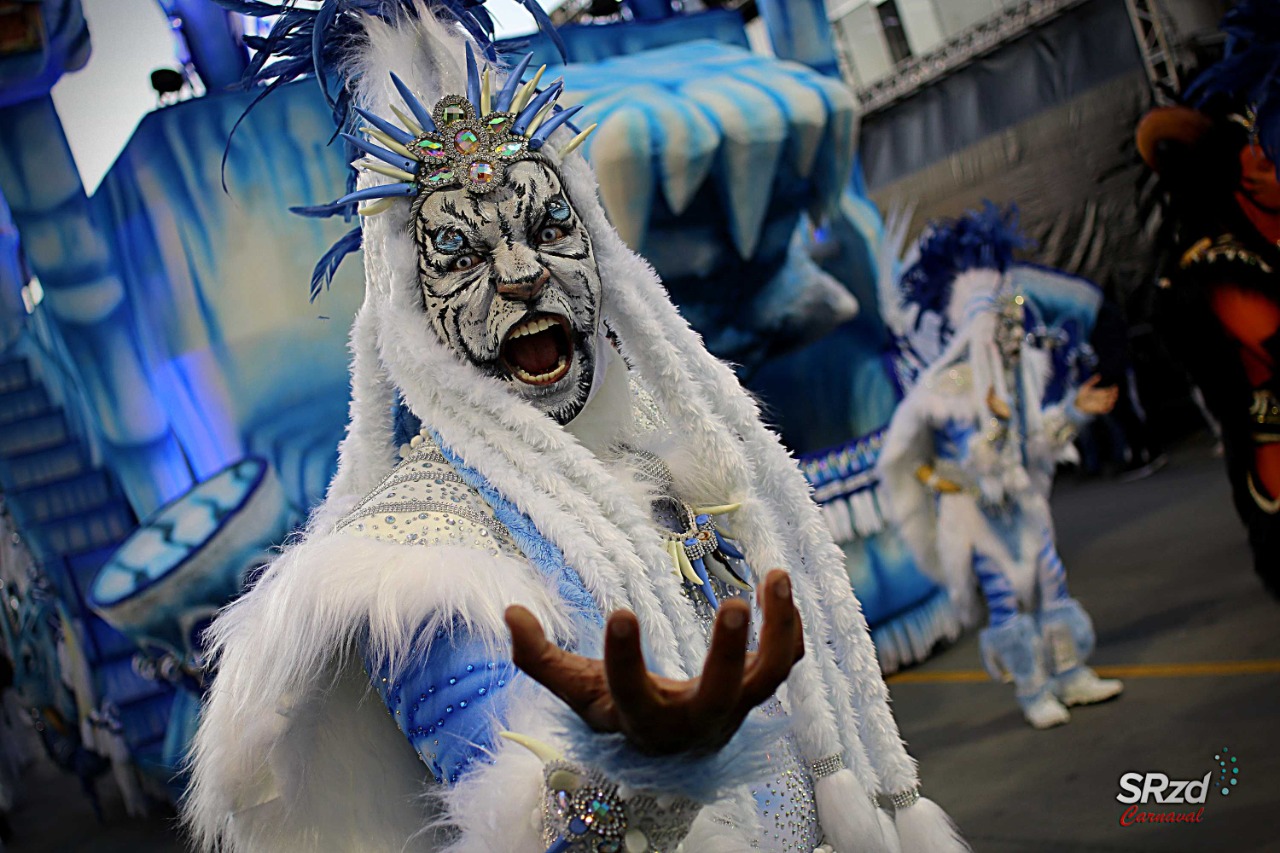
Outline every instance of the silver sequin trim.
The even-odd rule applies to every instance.
[[[812,762],[811,769],[812,776],[815,781],[834,774],[845,768],[844,753],[829,755]]]
[[[882,807],[896,811],[908,808],[914,805],[922,798],[918,787],[887,794],[881,793],[880,802]]]
[[[336,526],[337,530],[365,537],[411,545],[432,546],[446,545],[474,547],[495,555],[521,556],[508,529],[497,519],[491,506],[457,474],[439,449],[424,435],[413,447],[404,449],[401,463]]]

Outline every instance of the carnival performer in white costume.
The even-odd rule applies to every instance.
[[[1099,388],[1094,376],[1061,403],[1045,406],[1045,391],[1051,369],[1050,355],[1028,333],[1028,298],[1010,288],[1005,272],[1022,240],[1010,214],[988,205],[984,211],[932,226],[908,260],[895,288],[881,288],[881,299],[922,366],[887,429],[879,465],[890,515],[923,570],[944,585],[963,621],[973,621],[977,612],[976,585],[985,600],[989,623],[980,635],[983,663],[996,681],[1012,681],[1026,720],[1037,729],[1068,723],[1068,706],[1101,702],[1122,692],[1120,681],[1100,679],[1086,664],[1096,638],[1088,615],[1068,591],[1064,567],[1056,548],[1048,497],[1056,464],[1074,454],[1072,442],[1081,424],[1113,407],[1117,390]]]
[[[339,59],[346,95],[365,123],[358,188],[339,203],[361,203],[367,297],[352,326],[352,414],[334,481],[305,533],[210,630],[216,670],[193,751],[185,819],[202,847],[235,851],[685,851],[814,850],[942,853],[967,849],[941,809],[919,796],[915,766],[899,737],[858,602],[805,481],[727,367],[711,357],[671,303],[652,269],[626,247],[605,218],[591,170],[575,149],[583,137],[556,106],[559,84],[522,83],[528,59],[507,73],[471,54],[478,4],[458,3],[454,15],[411,2],[329,3],[317,13],[289,8],[266,46]]]

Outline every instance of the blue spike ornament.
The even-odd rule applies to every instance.
[[[469,41],[465,46],[467,73],[467,97],[477,113],[481,112],[482,108],[481,101],[481,87],[482,83],[477,66],[475,55]]]
[[[581,107],[556,112],[555,102],[563,91],[563,81],[557,81],[533,97],[517,116],[505,108],[482,114],[482,82],[474,54],[468,49],[466,95],[449,94],[440,99],[430,112],[401,78],[392,73],[391,80],[420,128],[403,129],[391,121],[357,109],[360,116],[371,126],[365,130],[396,150],[391,150],[349,134],[342,134],[356,148],[394,167],[391,171],[366,161],[363,168],[413,181],[375,186],[346,195],[336,203],[411,196],[442,189],[460,187],[479,195],[503,184],[508,164],[535,156],[556,129],[565,125]],[[519,79],[514,70],[499,96],[501,103]],[[529,128],[540,113],[551,115],[529,136]],[[377,205],[361,211],[365,215],[376,215],[390,208],[386,205]],[[528,67],[530,57],[525,57],[516,70]]]
[[[530,139],[528,145],[531,150],[538,150],[543,146],[551,134],[562,125],[566,123],[575,115],[583,109],[583,105],[577,105],[565,110],[559,110],[540,125]]]
[[[725,590],[749,590],[750,569],[745,566],[743,554],[719,532],[714,519],[710,513],[735,508],[725,507],[694,515],[692,510],[682,505],[686,518],[684,531],[667,533],[675,570],[691,589],[696,589],[713,609],[718,609],[720,600],[712,579],[719,581]]]
[[[338,199],[335,203],[344,205],[354,202],[387,198],[408,197],[417,195],[419,191],[417,184],[401,183],[391,183],[372,186],[357,190]]]
[[[535,156],[553,131],[569,120],[553,106],[561,89],[545,90],[535,99],[538,106],[521,125],[527,128],[541,109],[551,103],[536,142],[515,131],[517,117],[509,112],[533,55],[524,57],[506,80],[487,114],[482,99],[483,85],[472,43],[466,45],[467,84],[465,94],[445,96],[430,110],[395,73],[390,79],[409,113],[398,123],[354,107],[352,97],[356,82],[346,71],[353,67],[351,51],[359,51],[368,15],[393,23],[416,20],[422,13],[447,15],[463,27],[486,59],[496,60],[493,20],[479,0],[326,0],[302,5],[293,0],[214,0],[231,11],[273,21],[267,36],[245,38],[254,50],[242,86],[258,91],[245,112],[286,83],[308,76],[314,76],[340,130],[349,128],[349,111],[356,110],[376,143],[347,132],[339,134],[348,144],[375,159],[357,163],[355,168],[385,175],[395,180],[351,192],[331,204],[293,208],[311,217],[369,215],[399,207],[392,201],[448,188],[462,188],[473,193],[486,193],[502,183],[508,163]],[[336,243],[317,264],[312,282],[312,299],[328,285],[342,258],[362,245],[359,226]],[[562,41],[536,0],[519,0],[567,58]],[[381,200],[357,211],[357,203],[369,199]],[[566,147],[566,152],[582,141],[580,137]],[[343,82],[335,91],[333,80]]]
[[[510,109],[516,93],[522,81],[523,76],[532,60],[534,55],[530,53],[524,56],[511,71],[494,104],[494,109],[498,112],[504,112]]]
[[[524,134],[535,117],[550,103],[559,97],[564,87],[563,78],[559,78],[531,100],[526,107],[522,109],[513,124],[513,132],[520,134]]]
[[[431,112],[425,107],[408,86],[399,76],[392,72],[390,76],[393,84],[414,117],[424,131],[431,132],[435,131],[436,127],[433,121]]]
[[[398,127],[394,123],[381,118],[357,107],[355,111],[366,121],[371,125],[389,136],[402,145],[408,145],[414,142],[414,135]]]
[[[339,135],[358,149],[392,166],[410,173],[416,172],[419,164],[413,159],[388,150],[351,134],[343,133]]]

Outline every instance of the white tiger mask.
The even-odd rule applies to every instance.
[[[413,210],[413,231],[418,250],[418,272],[426,313],[440,339],[463,358],[490,374],[508,380],[515,391],[561,424],[573,419],[589,399],[595,370],[597,332],[601,310],[601,281],[589,234],[581,223],[552,165],[532,160],[511,165],[504,186],[479,196],[461,189],[436,191],[420,197]]]

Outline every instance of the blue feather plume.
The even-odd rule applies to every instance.
[[[988,199],[981,210],[967,212],[959,218],[933,223],[921,242],[919,259],[903,273],[900,287],[905,301],[920,305],[922,310],[944,313],[950,298],[953,282],[960,273],[973,269],[994,269],[1004,272],[1012,262],[1016,251],[1030,247],[1032,243],[1019,229],[1016,205],[1003,210]]]
[[[362,229],[357,226],[346,233],[325,252],[314,268],[310,284],[310,301],[314,302],[322,290],[328,288],[341,263],[347,255],[360,249],[362,242]]]
[[[1198,108],[1214,100],[1224,98],[1255,110],[1258,139],[1268,157],[1280,169],[1280,4],[1273,0],[1242,0],[1223,17],[1222,29],[1228,35],[1224,58],[1203,72],[1186,91],[1186,99]]]

